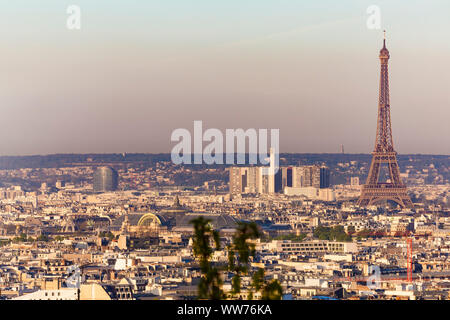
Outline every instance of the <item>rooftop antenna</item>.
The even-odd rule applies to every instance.
[[[383,47],[387,46],[385,45],[386,41],[386,30],[383,30]]]

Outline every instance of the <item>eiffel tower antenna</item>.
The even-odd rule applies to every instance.
[[[379,57],[381,66],[380,77],[379,97],[377,127],[374,152],[372,152],[372,161],[366,183],[362,188],[361,195],[358,201],[358,206],[367,206],[389,200],[396,202],[402,208],[409,207],[413,207],[412,201],[408,195],[406,187],[401,180],[396,156],[397,154],[394,150],[390,114],[389,80],[388,77],[388,61],[390,57],[389,51],[386,47],[386,34],[384,30],[383,48],[380,51]],[[387,165],[388,169],[389,181],[385,182],[379,182],[380,171],[382,164]]]

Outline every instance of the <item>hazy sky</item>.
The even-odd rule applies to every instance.
[[[204,128],[279,128],[281,152],[338,152],[342,143],[347,153],[370,153],[373,148],[376,125],[379,74],[378,53],[382,45],[382,29],[387,29],[390,66],[391,114],[395,148],[400,153],[423,153],[450,154],[450,0],[396,1],[250,0],[49,0],[0,0],[0,155],[46,154],[51,153],[170,152],[175,143],[170,142],[171,132],[177,128],[186,128],[193,132],[193,120],[202,120]],[[68,30],[66,9],[71,3],[81,7],[81,30]],[[381,8],[381,30],[369,30],[365,24],[369,16],[366,11],[371,4]]]

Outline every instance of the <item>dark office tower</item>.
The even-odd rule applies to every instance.
[[[320,188],[329,188],[330,186],[330,172],[329,168],[325,167],[321,167],[320,170]]]
[[[275,179],[274,180],[275,184],[274,189],[275,193],[283,192],[283,171],[280,167],[278,171],[275,175]]]
[[[248,185],[248,170],[243,170],[241,169],[242,186],[242,190],[245,190]]]
[[[288,167],[286,172],[287,176],[286,178],[287,182],[286,186],[290,187],[294,186],[292,184],[292,167]]]
[[[282,191],[283,191],[285,187],[292,187],[292,167],[280,167],[279,170],[281,170],[282,174]]]
[[[110,167],[100,167],[94,172],[93,179],[93,190],[96,192],[102,192],[113,191],[117,189],[118,183],[118,174],[116,170]]]

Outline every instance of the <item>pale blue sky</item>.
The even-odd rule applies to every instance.
[[[392,121],[395,146],[399,153],[431,153],[450,154],[449,98],[450,68],[450,2],[445,0],[387,1],[307,1],[229,0],[225,1],[81,0],[66,1],[60,0],[0,0],[0,109],[3,115],[0,130],[0,155],[84,152],[169,152],[175,143],[170,143],[170,133],[177,128],[192,128],[194,120],[203,120],[204,128],[280,128],[281,152],[338,152],[341,143],[347,152],[368,153],[373,147],[376,124],[379,67],[378,54],[382,41],[382,29],[388,29],[388,47],[391,53],[390,73]],[[69,31],[66,27],[66,7],[72,3],[81,7],[81,31]],[[381,10],[381,30],[368,30],[366,8],[377,4]]]

